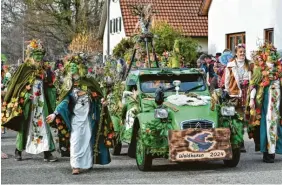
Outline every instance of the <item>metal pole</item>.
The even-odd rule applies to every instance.
[[[24,60],[24,29],[23,31],[23,62]]]
[[[135,58],[136,52],[137,49],[134,49],[132,57],[131,56],[131,61],[127,71],[124,77],[126,79],[131,69]]]
[[[22,59],[24,62],[24,56],[25,58],[24,53],[24,47],[25,49],[24,40],[24,26],[23,24],[23,29],[22,42]],[[19,61],[18,64],[19,66]]]
[[[24,62],[25,58],[25,54],[24,56],[25,52],[25,46],[24,42],[25,44],[24,40],[25,40],[24,36],[25,32],[24,27],[25,11],[25,7],[24,5],[23,17],[23,21],[22,25],[23,29],[22,38],[22,62]],[[19,66],[19,62],[18,60],[18,64]]]
[[[156,67],[159,68],[159,64],[158,61],[154,48],[153,43],[153,39],[151,42],[152,52],[154,56],[154,59],[156,63]]]
[[[110,1],[112,0],[107,0],[107,54],[108,58],[110,54]]]
[[[148,64],[150,69],[151,67],[150,60],[149,49],[148,44],[148,40],[145,36],[146,49],[148,60]]]

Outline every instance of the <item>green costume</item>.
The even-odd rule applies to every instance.
[[[55,146],[51,132],[50,127],[46,122],[46,116],[54,109],[56,97],[54,88],[50,86],[50,82],[46,82],[46,72],[40,63],[32,62],[32,57],[36,61],[41,61],[45,53],[39,41],[32,40],[28,48],[27,52],[29,59],[19,67],[13,76],[7,90],[2,106],[2,126],[9,128],[18,132],[16,143],[16,153],[26,149],[26,153],[37,154],[43,152],[55,151]],[[44,156],[44,159],[49,159],[50,155],[49,153]]]
[[[180,68],[180,57],[181,59],[180,52],[180,45],[179,40],[175,40],[174,47],[173,51],[172,56],[169,60],[169,62],[168,67],[173,68]]]
[[[55,100],[55,96],[47,96],[52,94],[53,90],[50,88],[45,86],[39,87],[40,89],[36,92],[33,92],[35,88],[38,88],[38,87],[33,88],[35,85],[44,84],[38,75],[40,70],[36,69],[33,65],[27,63],[23,63],[18,69],[12,78],[2,105],[2,126],[9,128],[18,132],[16,143],[16,148],[20,151],[24,150],[26,146],[29,134],[32,135],[32,142],[37,142],[37,146],[39,146],[42,140],[47,139],[46,141],[49,145],[48,151],[53,151],[55,147],[51,134],[49,125],[45,123],[45,118],[49,113],[47,104],[52,105]],[[32,120],[34,129],[29,130],[28,129],[31,125],[31,121],[35,116],[39,116],[36,123]],[[41,129],[36,129],[36,127],[44,127],[46,135],[44,136],[39,133]],[[38,150],[31,152],[35,154],[47,150],[43,149],[38,151]],[[36,115],[34,114],[36,110],[41,110],[41,113]],[[36,93],[43,90],[42,94]],[[35,96],[33,100],[29,97]],[[29,132],[33,130],[34,134]],[[41,101],[42,97],[44,101]],[[36,98],[39,101],[35,101]],[[49,102],[47,103],[46,98]],[[36,108],[38,105],[39,109]]]

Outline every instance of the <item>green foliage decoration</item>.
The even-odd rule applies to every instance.
[[[181,35],[181,31],[176,29],[171,26],[166,22],[160,22],[157,22],[153,27],[151,31],[157,37],[154,41],[154,45],[156,53],[160,54],[161,56],[164,51],[172,51],[174,46],[174,43],[176,39],[182,37]]]
[[[117,58],[124,57],[124,56],[128,50],[129,50],[133,48],[135,43],[134,43],[133,39],[129,38],[123,38],[118,45],[117,44],[113,50],[113,56]]]
[[[165,123],[160,121],[162,120],[158,119],[156,119],[149,122],[145,123],[144,128],[146,129],[142,129],[142,133],[141,138],[143,143],[146,148],[150,148],[151,149],[147,151],[151,153],[151,154],[166,157],[168,157],[168,150],[169,152],[168,143],[168,130],[172,130],[172,126],[171,121],[165,122]]]
[[[231,144],[233,149],[238,148],[240,147],[242,142],[243,142],[243,118],[240,114],[236,113],[234,117],[232,119],[229,117],[222,116],[220,111],[222,106],[226,106],[224,105],[217,105],[217,109],[219,117],[219,127],[228,128],[230,128],[231,134],[231,139],[230,137]]]
[[[174,51],[175,41],[177,41],[177,46],[179,50],[177,53],[179,56],[179,60],[183,60],[185,65],[186,64],[190,64],[195,61],[196,61],[197,57],[197,50],[199,46],[198,42],[190,37],[183,36],[181,29],[177,29],[173,27],[166,22],[161,22],[161,21],[156,23],[154,27],[152,29],[152,33],[157,37],[154,41],[155,50],[158,55],[161,56],[165,51],[169,51],[174,53],[177,51]]]

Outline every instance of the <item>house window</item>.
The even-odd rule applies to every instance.
[[[110,21],[110,33],[117,33],[121,31],[121,17],[119,18],[115,18],[111,20]]]
[[[119,19],[119,30],[121,33],[121,16]]]
[[[264,38],[266,42],[274,44],[274,29],[272,28],[270,29],[265,29],[264,32],[264,37],[266,38]]]
[[[235,52],[235,46],[241,43],[245,43],[245,32],[240,32],[242,33],[237,33],[227,34],[226,37],[227,41],[225,42],[228,44],[225,46],[233,52]]]

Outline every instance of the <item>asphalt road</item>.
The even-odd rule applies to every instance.
[[[190,163],[180,164],[171,163],[167,160],[163,159],[155,159],[153,162],[153,169],[149,172],[142,172],[138,170],[134,159],[129,158],[126,154],[127,146],[123,147],[122,156],[113,156],[111,164],[103,166],[97,165],[90,171],[85,171],[81,174],[77,176],[71,175],[71,170],[69,162],[69,158],[59,158],[59,161],[54,163],[47,163],[43,162],[43,154],[39,155],[31,155],[23,152],[23,161],[14,161],[15,133],[10,131],[9,133],[2,135],[1,150],[9,155],[9,159],[1,160],[1,183],[4,184],[77,184],[163,184],[201,184],[212,183],[221,184],[244,183],[259,184],[263,183],[272,184],[282,184],[282,156],[277,154],[275,164],[267,164],[262,162],[262,154],[254,151],[254,146],[252,141],[246,138],[246,145],[247,153],[242,154],[240,164],[235,168],[225,168],[222,161],[206,163]]]

